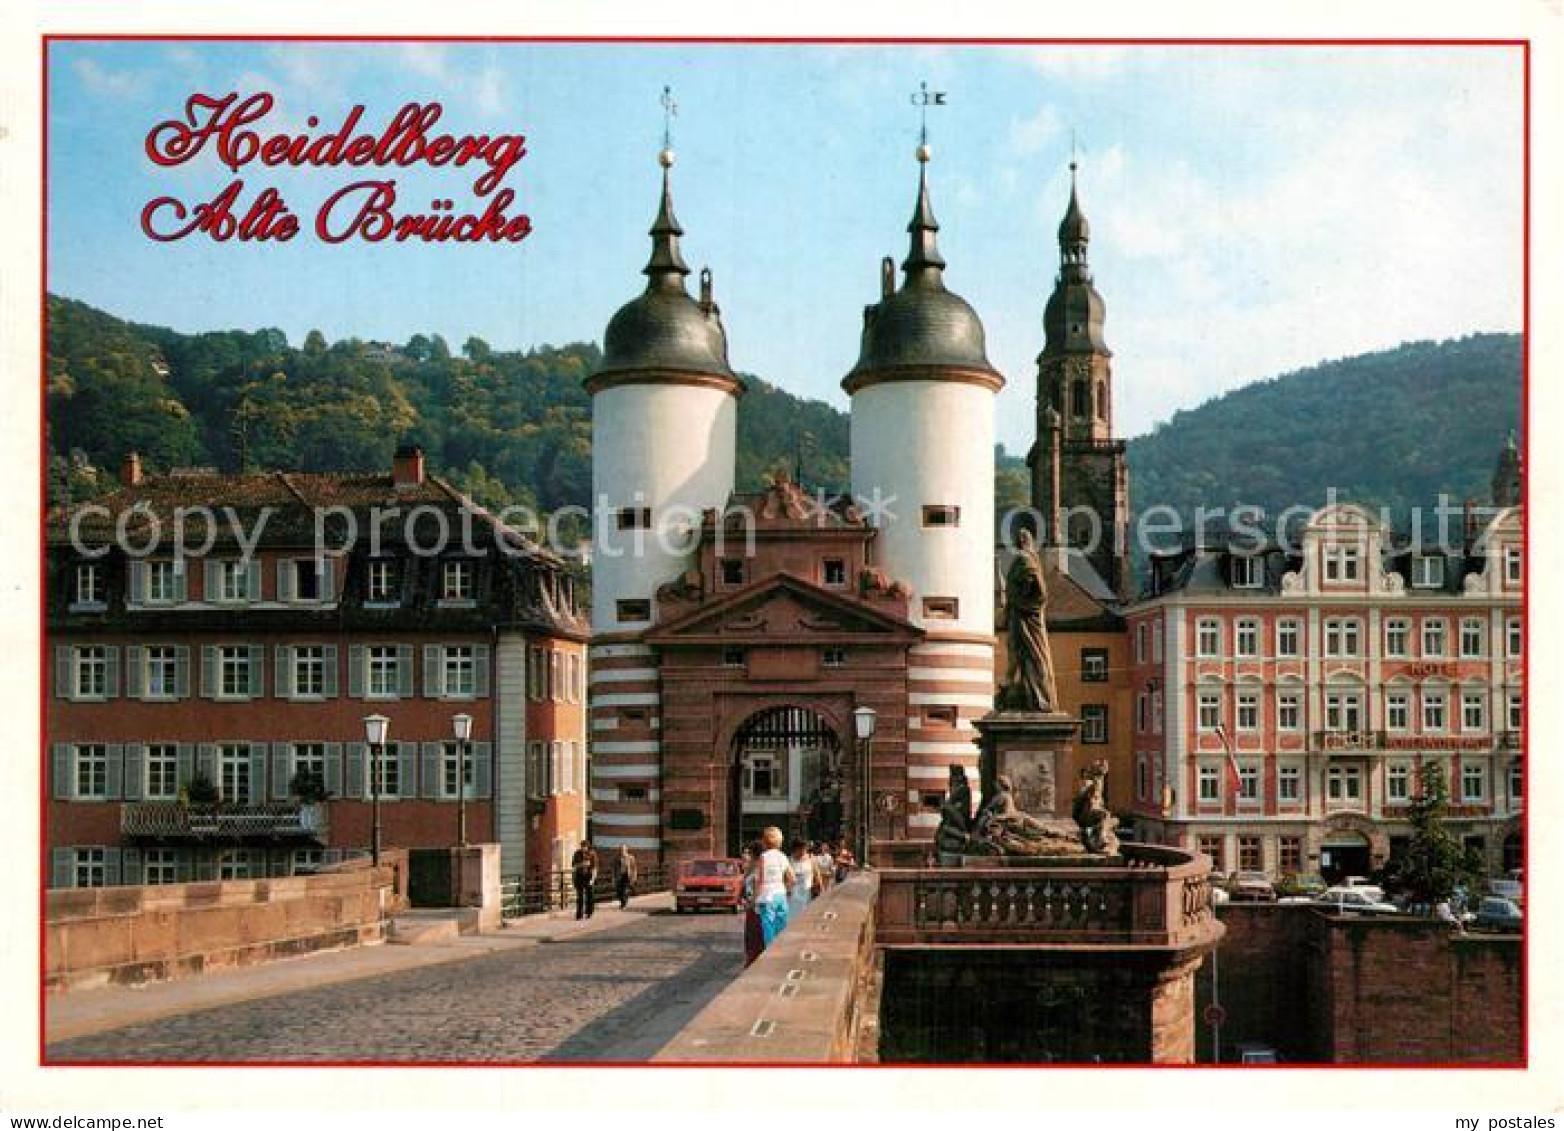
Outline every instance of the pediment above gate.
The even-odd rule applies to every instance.
[[[646,642],[661,646],[726,644],[747,640],[781,643],[829,643],[914,642],[922,637],[922,630],[901,616],[842,592],[825,589],[792,575],[782,572],[739,590],[718,595],[692,608],[684,604],[680,615],[663,622],[645,635]]]

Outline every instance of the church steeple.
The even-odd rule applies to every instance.
[[[1522,501],[1522,477],[1521,458],[1514,430],[1508,433],[1505,445],[1501,450],[1491,481],[1492,504],[1497,507],[1519,506]]]
[[[1069,203],[1058,230],[1058,239],[1060,250],[1060,280],[1064,281],[1090,284],[1091,278],[1087,256],[1087,251],[1090,238],[1090,225],[1079,203],[1076,177],[1077,163],[1073,159],[1070,164],[1071,188]]]

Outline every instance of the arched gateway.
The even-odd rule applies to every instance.
[[[727,819],[727,851],[735,856],[768,825],[780,827],[786,837],[801,836],[811,839],[835,839],[840,835],[843,807],[843,747],[835,729],[823,715],[805,706],[785,705],[765,708],[752,714],[737,729],[732,740]]]

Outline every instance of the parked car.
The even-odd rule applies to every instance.
[[[697,911],[708,908],[721,909],[737,912],[742,908],[743,872],[741,861],[733,859],[696,859],[684,862],[679,866],[674,891],[676,912]]]
[[[1313,900],[1315,906],[1340,914],[1385,915],[1396,915],[1399,911],[1395,906],[1380,899],[1374,899],[1364,888],[1350,887],[1332,887]]]
[[[1488,881],[1487,887],[1489,896],[1510,900],[1524,908],[1524,885],[1519,879],[1507,878],[1495,878]]]
[[[1282,897],[1299,897],[1312,898],[1324,892],[1329,886],[1322,876],[1317,873],[1286,873],[1276,886],[1277,894]]]
[[[1220,882],[1211,884],[1211,901],[1214,906],[1226,904],[1231,901],[1231,897],[1223,885]]]
[[[1513,900],[1497,896],[1491,896],[1483,898],[1471,926],[1478,930],[1501,932],[1521,932],[1524,919],[1522,908]]]
[[[1275,901],[1278,895],[1271,880],[1265,873],[1256,871],[1239,871],[1233,873],[1227,881],[1226,890],[1234,901]]]
[[[1237,1063],[1244,1065],[1260,1065],[1280,1063],[1281,1059],[1276,1049],[1272,1046],[1247,1042],[1243,1042],[1236,1045]]]
[[[1385,893],[1382,887],[1365,877],[1359,876],[1347,876],[1337,886],[1361,891],[1370,896],[1373,901],[1382,903],[1386,901]]]

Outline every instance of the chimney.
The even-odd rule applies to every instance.
[[[424,454],[421,448],[415,445],[402,444],[396,450],[393,461],[393,485],[400,490],[410,489],[422,485],[425,477]]]
[[[124,486],[131,487],[140,485],[143,479],[143,470],[141,458],[137,452],[131,451],[123,458],[120,474],[121,481]]]

